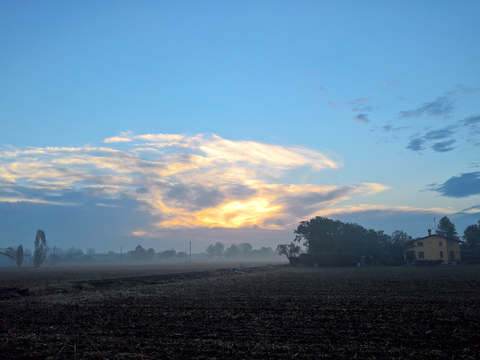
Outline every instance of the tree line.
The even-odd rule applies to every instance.
[[[252,259],[259,258],[278,257],[271,247],[263,247],[258,250],[254,250],[250,243],[233,244],[229,247],[225,248],[224,244],[219,242],[214,243],[216,244],[211,244],[206,248],[205,252],[207,256],[211,259],[217,258],[236,259]]]
[[[396,230],[390,236],[384,232],[366,228],[356,223],[343,222],[325,217],[318,216],[307,221],[301,221],[294,231],[295,237],[292,243],[278,245],[277,252],[291,258],[298,256],[302,251],[299,244],[305,246],[307,253],[329,253],[336,254],[340,253],[356,255],[360,259],[365,259],[366,264],[391,265],[400,265],[404,263],[404,251],[408,242],[413,238],[402,230]],[[462,258],[465,251],[467,258],[469,253],[474,254],[480,261],[480,219],[478,225],[470,225],[464,231],[462,247]],[[440,221],[435,231],[437,235],[446,237],[450,239],[460,240],[454,224],[446,215]]]

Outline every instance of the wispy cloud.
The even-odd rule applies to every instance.
[[[442,95],[444,96],[439,96],[433,101],[424,103],[419,107],[412,109],[404,111],[400,111],[399,116],[401,118],[418,118],[424,116],[451,116],[455,108],[453,100],[448,96]]]
[[[449,125],[441,128],[426,131],[422,134],[417,134],[411,137],[410,141],[406,148],[418,152],[428,148],[440,153],[452,151],[456,148],[452,145],[456,143],[459,136],[460,136],[465,140],[476,145],[480,145],[480,143],[477,138],[480,133],[480,115],[473,115],[464,119],[456,121]],[[389,131],[394,127],[390,124],[388,124],[384,127],[384,131]]]
[[[419,138],[415,138],[410,141],[407,147],[407,149],[409,149],[415,151],[420,151],[424,149],[425,147],[424,148],[425,139],[421,137]]]
[[[402,84],[396,81],[381,81],[380,84],[383,88],[384,91],[389,91],[394,88],[398,88],[402,86]]]
[[[370,122],[370,120],[368,118],[369,115],[367,114],[361,113],[353,117],[357,122],[360,122],[366,124]]]
[[[453,89],[442,94],[436,97],[434,101],[425,102],[420,106],[409,110],[399,111],[399,119],[430,117],[442,117],[447,118],[452,116],[458,100],[477,91],[478,89],[465,86],[461,84],[457,84]]]
[[[108,147],[92,147],[64,148],[54,147],[17,149],[13,148],[0,149],[0,201],[23,201],[63,205],[77,205],[90,204],[97,207],[121,208],[128,198],[130,206],[134,202],[139,210],[148,212],[153,221],[152,228],[177,228],[212,227],[234,228],[255,226],[266,229],[281,229],[317,212],[353,196],[360,196],[385,190],[386,186],[379,184],[367,184],[328,186],[309,184],[282,184],[283,176],[300,169],[314,171],[338,168],[343,165],[340,161],[315,150],[297,146],[280,146],[251,141],[232,141],[213,135],[201,134],[190,136],[183,134],[148,134],[138,135],[128,132],[104,140]],[[122,151],[114,147],[116,143],[121,143]],[[137,229],[135,236],[147,230]]]
[[[437,152],[446,152],[450,151],[454,149],[451,145],[456,142],[455,141],[453,138],[452,140],[441,142],[435,143],[432,145],[432,149]]]

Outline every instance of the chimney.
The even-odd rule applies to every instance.
[[[432,234],[431,233],[431,229],[428,229],[428,235],[431,236]]]

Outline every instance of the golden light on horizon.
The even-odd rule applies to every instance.
[[[218,207],[206,209],[194,214],[194,216],[205,226],[214,227],[238,228],[236,227],[259,225],[264,220],[268,218],[275,213],[281,210],[282,206],[278,205],[271,205],[270,199],[263,197],[258,197],[245,201],[232,201]]]

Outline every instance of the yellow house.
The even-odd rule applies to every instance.
[[[411,240],[407,243],[407,249],[404,251],[414,251],[415,255],[415,260],[443,260],[442,264],[456,264],[460,262],[461,258],[459,240],[451,239],[435,234],[431,235],[431,230],[429,230],[429,235],[425,237]]]

